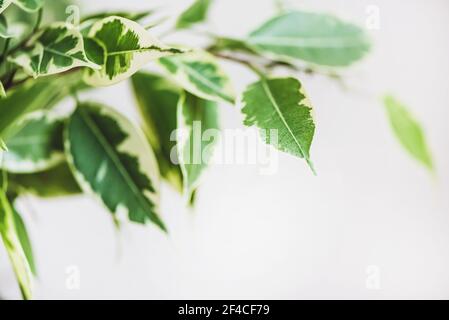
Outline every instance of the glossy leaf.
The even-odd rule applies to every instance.
[[[188,93],[184,93],[181,98],[178,105],[178,156],[184,178],[184,191],[188,199],[190,199],[194,191],[198,186],[202,175],[207,167],[210,160],[213,154],[213,147],[217,142],[214,137],[205,138],[205,134],[210,130],[219,130],[217,106],[215,102],[205,100]]]
[[[430,150],[428,146],[424,132],[421,125],[413,116],[406,107],[393,97],[391,96],[385,96],[384,102],[389,120],[394,133],[401,144],[410,155],[421,163],[430,170],[434,171],[434,166]]]
[[[144,130],[153,149],[157,158],[161,176],[174,186],[177,190],[182,191],[183,186],[181,168],[172,161],[173,150],[176,150],[176,142],[171,135],[177,128],[177,106],[180,96],[180,89],[169,81],[159,75],[140,72],[132,76],[132,83],[139,110],[144,123]]]
[[[362,29],[352,24],[344,22],[330,15],[304,12],[290,12],[274,18],[267,22],[250,34],[247,40],[250,45],[259,50],[273,55],[280,58],[291,58],[303,60],[314,64],[332,66],[346,66],[362,58],[370,50],[370,44],[366,34]]]
[[[11,58],[10,61],[22,67],[29,74],[34,77],[50,75],[67,71],[76,67],[87,67],[97,69],[101,67],[89,60],[85,54],[83,37],[75,27],[66,23],[55,23],[40,33],[34,40],[35,45],[32,47],[20,52]]]
[[[125,215],[133,222],[144,224],[149,220],[165,231],[165,227],[158,215],[158,196],[159,174],[156,160],[150,147],[142,133],[120,114],[104,106],[90,103],[80,105],[71,117],[66,129],[66,136],[65,147],[68,158],[77,180],[84,191],[92,192],[97,195],[116,218],[121,218]]]
[[[29,265],[23,248],[20,241],[15,224],[14,211],[8,199],[4,190],[0,190],[0,233],[11,263],[19,285],[22,295],[24,299],[31,299],[32,295],[32,291],[31,270]]]
[[[202,22],[206,20],[210,5],[212,0],[195,0],[192,5],[185,10],[180,16],[177,21],[176,26],[179,29],[188,28],[195,24]]]
[[[47,112],[39,112],[31,115],[22,120],[17,126],[16,130],[7,141],[8,148],[8,152],[4,153],[2,162],[0,166],[7,171],[15,173],[32,173],[46,170],[63,162],[65,158],[63,151],[62,135],[63,129],[63,119],[57,117]]]
[[[225,101],[233,104],[235,100],[233,90],[230,84],[230,80],[221,68],[215,58],[206,52],[198,51],[175,56],[163,58],[159,60],[161,65],[171,74],[175,81],[187,91],[204,99],[216,101]]]
[[[110,17],[94,23],[89,33],[89,37],[98,41],[103,49],[103,53],[97,52],[98,56],[104,55],[104,63],[101,70],[93,71],[88,71],[86,78],[86,83],[96,86],[100,86],[111,85],[121,81],[131,76],[147,63],[158,58],[174,54],[181,53],[182,51],[174,48],[170,48],[163,45],[149,34],[145,29],[136,22],[120,17]]]
[[[270,144],[282,151],[301,158],[305,159],[314,172],[313,166],[310,160],[310,150],[315,130],[315,125],[311,114],[312,108],[301,83],[297,79],[291,78],[279,78],[277,79],[263,79],[249,86],[244,93],[242,98],[243,106],[242,112],[245,114],[244,124],[248,126],[256,126],[263,130],[262,135],[266,143]],[[277,136],[273,137],[273,131]]]

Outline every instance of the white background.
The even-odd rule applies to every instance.
[[[117,235],[108,213],[92,199],[85,197],[45,201],[28,197],[22,204],[34,243],[39,275],[36,281],[36,298],[76,299],[81,298],[195,299],[220,298],[246,299],[351,298],[449,298],[449,131],[447,124],[449,117],[449,3],[445,0],[377,0],[289,1],[298,8],[332,13],[365,26],[367,5],[377,5],[380,10],[380,30],[369,31],[376,46],[368,58],[344,72],[349,87],[345,92],[335,82],[319,76],[301,76],[314,106],[317,129],[312,155],[319,176],[313,176],[303,161],[284,154],[279,156],[279,171],[273,176],[261,176],[256,165],[219,165],[212,167],[204,178],[195,212],[184,209],[182,198],[165,185],[162,191],[162,214],[171,231],[168,237],[154,228],[128,225]],[[379,99],[384,92],[392,92],[406,103],[424,125],[436,162],[438,173],[436,180],[404,153],[392,135]],[[222,35],[243,36],[273,14],[273,0],[216,0],[208,30]],[[134,9],[164,6],[165,12],[178,13],[191,1],[83,1],[84,12],[118,8]],[[134,117],[133,100],[127,82],[91,94],[95,99],[109,104]],[[7,299],[20,297],[3,250],[0,255],[0,294]],[[241,117],[236,108],[222,105],[222,128],[240,128]],[[237,65],[223,64],[233,76],[238,91],[255,78]],[[66,286],[68,269],[74,265],[80,272],[80,290],[70,290]],[[192,45],[196,40],[181,34],[165,40]],[[381,287],[375,290],[366,285],[377,276]]]

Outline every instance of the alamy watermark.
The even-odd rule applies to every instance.
[[[277,148],[279,138],[277,129],[261,130],[257,130],[252,128],[246,129],[209,129],[203,130],[201,121],[194,121],[190,129],[179,129],[172,131],[170,141],[177,141],[179,145],[172,148],[170,155],[171,160],[173,164],[179,164],[179,154],[182,153],[182,159],[184,164],[197,165],[252,165],[257,166],[261,175],[272,175],[278,172],[279,166],[279,161]]]

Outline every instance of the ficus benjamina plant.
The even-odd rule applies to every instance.
[[[302,76],[319,73],[340,81],[339,70],[348,67],[368,54],[372,45],[364,29],[327,14],[298,11],[275,12],[271,18],[239,39],[205,32],[200,35],[207,39],[205,48],[191,48],[188,43],[165,44],[151,27],[168,22],[161,20],[148,27],[141,22],[152,17],[155,11],[100,13],[84,17],[74,25],[59,15],[68,1],[20,0],[0,0],[0,139],[1,143],[0,216],[0,233],[24,299],[32,298],[32,279],[37,273],[30,240],[16,202],[22,196],[28,194],[46,198],[83,193],[94,195],[108,210],[118,226],[125,219],[133,223],[154,225],[165,233],[167,229],[159,210],[159,186],[162,179],[192,201],[200,178],[207,167],[206,163],[192,164],[185,160],[191,155],[186,145],[192,138],[193,121],[202,121],[202,130],[219,127],[218,109],[235,105],[235,112],[243,113],[244,125],[266,130],[278,130],[278,141],[274,143],[264,135],[265,142],[286,153],[303,160],[313,173],[320,170],[312,165],[311,148],[317,123],[313,119],[311,102],[301,80]],[[432,172],[434,167],[422,128],[405,106],[388,94],[383,102],[393,132],[407,152]],[[107,106],[94,101],[81,101],[76,93],[112,85],[129,80],[141,118],[140,127],[135,125],[120,112],[120,106]],[[197,24],[206,24],[212,0],[196,0],[177,17],[169,32],[197,32]],[[234,92],[230,78],[219,64],[224,60],[246,67],[258,77],[257,81],[249,84],[243,92]],[[70,112],[56,113],[55,109],[66,96],[74,103]],[[171,132],[183,128],[185,133],[176,141],[170,140]],[[139,71],[148,64],[152,64],[159,72]],[[178,162],[172,161],[171,151],[176,147]],[[276,76],[278,69],[289,72],[290,76]],[[211,147],[210,142],[203,142],[202,147]]]

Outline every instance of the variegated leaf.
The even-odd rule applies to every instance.
[[[221,101],[225,101],[233,104],[235,100],[233,90],[229,79],[213,56],[205,52],[200,51],[197,51],[175,56],[162,58],[158,61],[185,90],[206,100]]]
[[[4,15],[0,15],[0,38],[6,39],[11,38],[14,36],[10,31],[9,33],[7,21]]]
[[[83,37],[75,27],[66,23],[57,23],[47,28],[30,41],[35,45],[18,53],[9,60],[20,66],[29,74],[35,77],[50,75],[64,72],[75,67],[87,67],[95,69],[99,69],[100,67],[88,59],[85,53]]]
[[[157,158],[161,176],[165,179],[180,192],[182,192],[183,184],[181,169],[179,165],[172,160],[173,150],[176,150],[176,143],[171,135],[177,128],[177,106],[180,96],[181,89],[166,79],[161,76],[144,72],[138,72],[132,78],[132,84],[141,116],[142,115],[144,130]]]
[[[14,3],[18,6],[24,10],[32,12],[36,11],[41,8],[43,4],[43,0],[13,0]]]
[[[219,130],[218,117],[218,112],[216,103],[211,101],[205,100],[188,93],[184,93],[181,98],[178,105],[178,137],[177,142],[179,163],[180,162],[184,179],[184,192],[189,200],[192,194],[199,185],[200,179],[210,160],[213,154],[213,145],[218,142],[212,136],[210,140],[203,140],[205,132],[212,129]]]
[[[12,173],[32,173],[46,170],[55,166],[63,162],[65,158],[63,151],[62,134],[63,130],[64,120],[49,113],[39,112],[30,115],[21,121],[16,128],[15,131],[6,142],[8,146],[8,152],[4,153],[2,163],[0,163],[0,167]]]
[[[80,194],[81,192],[80,188],[66,162],[60,164],[45,171],[35,173],[19,174],[8,174],[8,190],[22,194],[28,194],[43,198],[52,198]]]
[[[5,98],[6,96],[6,92],[2,82],[0,80],[0,99]]]
[[[32,281],[31,270],[29,265],[23,248],[20,241],[15,224],[14,211],[10,202],[6,195],[6,191],[4,189],[0,189],[0,233],[11,263],[19,285],[22,295],[24,299],[32,299]]]
[[[119,219],[125,217],[134,222],[144,224],[149,220],[165,231],[165,227],[158,214],[158,201],[159,173],[156,160],[151,149],[142,132],[123,116],[109,108],[97,104],[87,103],[79,106],[71,117],[66,128],[65,150],[75,176],[83,190],[96,194],[115,217]]]
[[[101,70],[94,71],[88,70],[85,79],[88,84],[95,86],[102,86],[111,85],[121,81],[131,76],[147,63],[158,58],[183,52],[174,48],[170,48],[161,44],[158,40],[154,38],[141,26],[136,22],[120,17],[114,16],[99,21],[94,24],[90,30],[89,37],[95,39],[99,45],[96,48],[96,56],[104,56]],[[92,46],[91,50],[95,50]]]
[[[34,257],[33,248],[25,222],[24,222],[22,217],[17,210],[14,203],[11,204],[14,216],[14,220],[16,229],[16,232],[23,250],[27,261],[30,268],[31,273],[35,276],[37,275],[37,270],[35,261]]]
[[[43,4],[43,0],[0,0],[0,13],[4,10],[12,3],[18,6],[22,9],[26,11],[32,12],[36,11],[41,8]]]
[[[2,13],[11,3],[12,5],[13,0],[0,0],[0,13]]]

